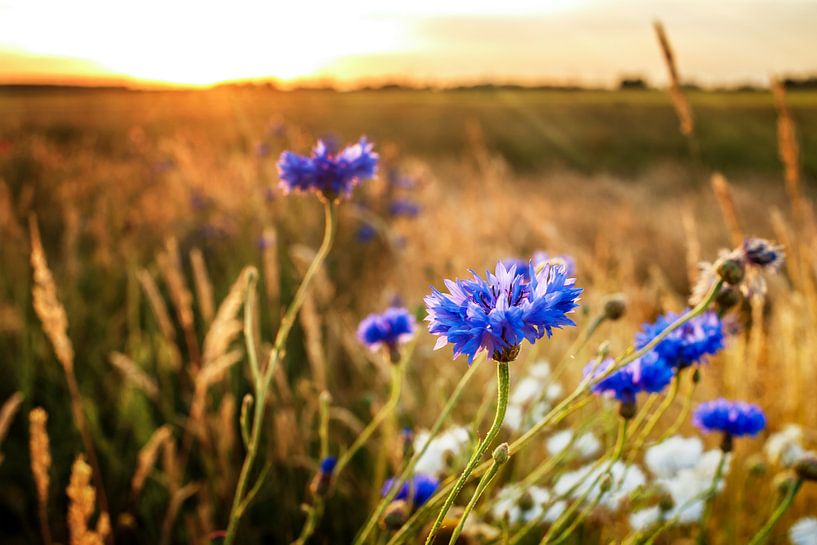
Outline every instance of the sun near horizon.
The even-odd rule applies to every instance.
[[[138,86],[204,87],[228,81],[274,80],[285,85],[303,81],[332,81],[343,86],[362,81],[393,80],[427,83],[474,81],[552,82],[611,85],[621,76],[635,75],[660,84],[666,79],[649,25],[657,17],[665,22],[685,76],[703,84],[764,83],[772,72],[803,75],[817,72],[817,59],[811,54],[817,41],[808,22],[817,20],[817,3],[804,1],[727,1],[716,5],[700,0],[682,3],[641,0],[521,0],[504,4],[483,0],[465,3],[455,0],[350,0],[343,2],[270,2],[239,0],[234,2],[145,0],[141,2],[93,0],[0,0],[0,83],[111,83]]]

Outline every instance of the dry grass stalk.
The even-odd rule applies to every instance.
[[[734,202],[728,182],[722,174],[715,172],[711,178],[711,183],[719,206],[723,217],[730,234],[730,239],[734,247],[741,245],[744,237],[739,223]]]
[[[309,292],[304,299],[300,315],[300,320],[304,331],[307,356],[311,369],[311,374],[316,388],[320,391],[326,390],[326,361],[323,349],[323,335],[321,327],[321,320],[316,306],[315,299]]]
[[[262,254],[264,278],[265,289],[268,303],[272,309],[277,309],[280,305],[280,269],[278,259],[278,250],[277,231],[272,227],[266,227],[263,232],[263,250]]]
[[[697,227],[694,214],[694,208],[688,204],[681,209],[681,218],[685,236],[686,248],[687,250],[686,255],[687,277],[690,285],[694,285],[697,279],[699,270],[699,264],[701,261],[701,250]]]
[[[159,389],[155,381],[137,364],[130,358],[124,354],[117,352],[112,352],[109,357],[110,363],[121,372],[125,379],[129,382],[136,388],[144,393],[152,400],[158,400],[159,394]]]
[[[137,499],[147,479],[153,469],[161,449],[166,448],[166,443],[172,440],[172,432],[169,426],[165,425],[157,429],[139,452],[138,456],[137,467],[132,478],[131,484],[132,496]]]
[[[66,312],[58,297],[56,284],[47,263],[46,257],[43,249],[36,220],[32,217],[30,221],[31,251],[31,263],[33,271],[34,283],[32,290],[34,309],[42,323],[43,329],[54,348],[56,356],[67,373],[73,373],[74,353],[72,344],[67,334],[68,322]]]
[[[110,533],[110,521],[107,513],[103,510],[99,515],[95,529],[91,529],[89,525],[91,518],[96,510],[96,491],[90,483],[92,472],[91,468],[85,461],[83,456],[79,455],[73,465],[69,484],[67,488],[67,494],[69,499],[68,516],[68,527],[70,539],[70,545],[104,545],[106,539]]]
[[[49,471],[52,463],[49,439],[47,432],[47,426],[48,413],[38,406],[29,413],[30,431],[30,445],[31,469],[37,494],[38,504],[38,514],[43,542],[47,545],[52,543],[50,528],[48,522],[47,509],[50,481]]]
[[[137,272],[137,276],[140,283],[158,323],[159,327],[166,339],[172,343],[175,343],[175,331],[166,306],[161,296],[158,288],[152,276],[145,269],[141,269]]]
[[[786,187],[794,210],[798,211],[801,205],[799,155],[800,155],[795,125],[786,103],[786,97],[784,85],[778,79],[773,79],[771,86],[778,115],[777,122],[778,148],[780,158],[784,168]]]
[[[73,417],[83,442],[84,448],[91,464],[96,485],[99,490],[100,503],[104,511],[109,510],[101,473],[83,409],[79,389],[74,371],[74,354],[72,344],[67,334],[68,322],[65,310],[58,298],[56,285],[48,265],[41,241],[36,219],[32,216],[30,220],[31,254],[30,258],[33,271],[34,283],[32,290],[34,308],[43,325],[43,329],[51,342],[56,355],[64,370],[69,390]]]
[[[194,282],[199,309],[205,325],[209,325],[213,318],[214,312],[214,300],[212,287],[204,258],[202,253],[197,247],[190,251],[190,257],[193,273]]]
[[[8,186],[4,180],[0,179],[0,231],[13,240],[22,240],[24,236],[23,230],[15,219],[15,208],[12,196]]]
[[[680,127],[680,131],[684,136],[688,137],[692,136],[694,129],[694,122],[691,109],[686,97],[681,88],[680,79],[673,50],[664,29],[662,24],[656,20],[654,27],[670,77],[670,85],[669,92],[679,120]]]
[[[160,545],[167,545],[171,541],[173,525],[184,502],[198,492],[199,487],[196,483],[191,483],[173,493],[163,522],[161,536],[159,541]]]
[[[174,305],[178,319],[184,333],[189,356],[194,371],[200,367],[200,354],[195,331],[194,316],[192,308],[192,294],[188,288],[179,254],[178,244],[175,238],[172,237],[166,240],[165,249],[157,255],[157,261],[172,301]]]
[[[23,400],[23,396],[20,392],[16,392],[5,401],[0,411],[0,443],[1,445],[15,416],[18,411]],[[0,464],[3,460],[3,456],[0,451]]]

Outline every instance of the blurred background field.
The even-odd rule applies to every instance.
[[[739,331],[707,368],[697,398],[741,397],[763,405],[773,432],[793,421],[807,428],[813,445],[817,419],[812,399],[817,377],[817,256],[812,235],[793,215],[778,154],[777,116],[770,92],[690,92],[696,127],[691,140],[680,134],[670,99],[660,91],[556,91],[501,88],[447,91],[391,90],[346,92],[221,88],[206,91],[32,90],[5,88],[0,97],[0,400],[22,391],[24,414],[36,405],[48,409],[53,461],[51,514],[56,539],[64,541],[64,487],[81,442],[71,421],[62,373],[31,306],[29,221],[36,221],[67,314],[80,388],[105,477],[118,543],[203,543],[208,532],[223,527],[241,458],[236,419],[247,385],[241,361],[207,391],[205,432],[185,471],[173,473],[171,455],[152,472],[138,502],[130,492],[139,450],[164,423],[180,444],[192,395],[189,364],[198,358],[219,303],[247,264],[260,269],[260,334],[265,346],[272,340],[280,315],[320,238],[321,212],[313,198],[281,195],[274,162],[284,148],[306,153],[319,136],[344,144],[366,133],[382,156],[380,178],[357,189],[352,203],[342,208],[338,243],[290,341],[284,370],[276,381],[265,454],[274,468],[247,518],[246,539],[283,544],[296,536],[304,519],[299,507],[315,467],[318,392],[328,388],[333,397],[332,448],[348,445],[387,393],[388,370],[358,345],[353,333],[360,318],[399,299],[422,318],[422,297],[443,279],[491,268],[498,258],[527,258],[539,249],[576,258],[578,285],[586,289],[576,321],[585,326],[606,294],[623,291],[630,302],[625,320],[605,325],[562,378],[568,392],[600,341],[609,339],[613,352],[623,350],[640,325],[663,311],[683,309],[700,260],[712,259],[740,233],[781,240],[790,254],[786,271],[771,281],[768,298],[740,311]],[[450,360],[450,349],[432,354],[433,339],[420,333],[397,423],[358,458],[329,504],[314,543],[348,543],[371,508],[371,479],[382,479],[400,447],[396,426],[429,427],[467,364]],[[744,542],[772,505],[774,468],[758,470],[751,457],[763,445],[761,439],[740,442],[727,493],[716,500],[717,544]],[[29,468],[27,423],[19,417],[2,444],[0,519],[4,543],[30,543],[37,539],[36,498]],[[817,92],[788,92],[787,102],[798,128],[803,195],[813,198],[817,179]],[[559,362],[578,332],[567,331],[524,352],[512,369],[512,383],[537,358]],[[485,364],[453,417],[468,426],[494,374]],[[626,528],[601,514],[587,522],[587,544],[626,536]],[[186,482],[198,487],[168,523],[167,505]],[[417,217],[389,215],[388,206],[398,196],[419,206]],[[817,496],[808,489],[785,521],[817,510]],[[118,352],[150,378],[147,386],[110,362]],[[514,472],[523,472],[542,459],[541,447],[514,459]],[[717,197],[710,179],[716,170],[726,176]],[[669,534],[666,544],[686,536],[680,529]]]

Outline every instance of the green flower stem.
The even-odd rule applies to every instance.
[[[334,472],[335,478],[339,475],[357,452],[368,440],[385,419],[390,415],[397,405],[399,401],[404,373],[407,361],[410,358],[411,350],[405,350],[400,362],[397,365],[391,364],[391,386],[389,399],[385,405],[378,411],[374,417],[359,435],[352,445],[339,458]]]
[[[430,430],[429,438],[419,451],[415,452],[388,492],[381,500],[355,539],[352,545],[363,545],[376,526],[377,522],[399,491],[402,485],[411,475],[416,464],[426,451],[432,440],[439,432],[449,417],[454,407],[459,400],[467,385],[475,374],[480,365],[486,358],[478,357],[460,379],[448,401]]]
[[[455,545],[462,532],[468,517],[487,488],[496,475],[503,464],[507,462],[507,459],[498,461],[495,457],[487,473],[483,474],[477,486],[476,490],[463,511],[449,541],[449,545]]]
[[[691,380],[681,411],[673,423],[660,437],[657,442],[662,442],[669,437],[677,433],[681,426],[686,422],[691,410],[693,399],[697,384],[696,380]]]
[[[630,451],[629,461],[633,460],[653,431],[658,423],[666,412],[674,402],[678,395],[681,379],[683,375],[680,370],[674,378],[671,390],[663,399],[661,403],[651,415],[644,427],[638,434]]]
[[[714,500],[717,490],[718,485],[722,477],[728,453],[722,451],[718,465],[711,484],[706,494],[704,509],[700,520],[696,542],[699,545],[704,545],[706,542],[706,530],[711,517]]]
[[[764,525],[754,536],[749,543],[749,545],[761,545],[766,543],[773,528],[782,516],[791,506],[804,481],[799,477],[790,488],[776,509]]]
[[[446,499],[425,541],[426,545],[430,545],[434,540],[446,515],[477,465],[501,429],[508,403],[509,391],[509,364],[505,362],[497,362],[497,407],[494,420],[486,436],[478,445],[474,453]]]
[[[248,486],[251,472],[259,450],[267,397],[276,368],[280,361],[291,329],[313,280],[328,255],[334,240],[336,228],[336,210],[333,203],[326,201],[324,205],[325,219],[323,240],[280,324],[266,367],[262,369],[258,364],[253,329],[251,321],[253,317],[245,306],[245,326],[244,330],[250,366],[254,381],[254,414],[247,452],[242,467],[234,496],[224,541],[224,545],[233,545],[240,520],[249,503],[244,501]]]
[[[706,310],[720,291],[723,282],[719,279],[712,287],[705,298],[696,306],[680,317],[640,350],[627,352],[621,356],[611,368],[595,378],[591,376],[585,377],[577,386],[575,390],[558,404],[527,432],[510,444],[510,454],[513,455],[525,447],[543,431],[553,424],[557,424],[577,409],[576,401],[590,392],[593,385],[603,380],[619,369],[651,351],[671,333]],[[394,534],[387,545],[398,545],[405,542],[409,535],[419,527],[433,508],[437,506],[454,485],[450,481],[443,484],[434,496],[412,515],[403,527]],[[480,476],[490,467],[489,461],[474,468],[472,475]]]
[[[319,497],[315,499],[314,504],[308,508],[307,518],[299,536],[296,540],[292,542],[292,545],[304,545],[309,538],[313,534],[318,522],[322,516],[324,509],[324,497]]]

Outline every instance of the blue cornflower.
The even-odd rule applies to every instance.
[[[337,462],[337,458],[333,456],[327,456],[321,460],[320,465],[320,470],[322,473],[331,474],[334,470],[336,466]]]
[[[546,266],[536,275],[532,262],[524,272],[512,265],[509,269],[500,261],[496,267],[495,274],[487,273],[485,280],[472,271],[473,280],[444,281],[450,293],[443,293],[434,288],[425,299],[428,312],[429,332],[439,336],[435,348],[439,349],[447,343],[453,344],[454,358],[466,353],[470,364],[478,353],[484,350],[497,361],[510,362],[517,356],[521,342],[526,339],[532,344],[545,335],[551,336],[552,329],[576,324],[566,316],[576,307],[582,289],[574,287],[574,278],[568,278],[563,268]]]
[[[436,491],[439,485],[439,481],[433,476],[417,473],[408,481],[403,483],[394,499],[397,500],[408,500],[411,496],[413,508],[418,508],[429,500]],[[381,492],[382,497],[387,495],[396,480],[391,478],[385,482]]]
[[[330,200],[350,196],[353,187],[361,181],[374,177],[377,169],[378,155],[372,151],[373,146],[363,136],[358,143],[347,147],[341,151],[333,153],[324,141],[319,141],[310,157],[302,156],[289,151],[282,153],[278,163],[281,186],[285,191],[314,191],[324,198]]]
[[[365,221],[357,230],[355,236],[357,241],[364,244],[373,241],[377,236],[377,229],[371,224]]]
[[[777,270],[782,265],[784,258],[784,254],[782,246],[761,238],[746,238],[739,251],[748,265],[753,265],[761,268]]]
[[[404,216],[407,217],[415,217],[419,214],[421,210],[420,206],[413,202],[405,199],[396,199],[390,205],[389,210],[389,214],[394,217]]]
[[[537,266],[544,263],[549,263],[552,265],[560,265],[564,267],[569,277],[570,276],[575,276],[576,272],[576,264],[574,258],[571,256],[566,254],[551,256],[546,252],[542,251],[538,251],[533,254],[533,263]]]
[[[636,395],[641,392],[654,393],[660,393],[671,382],[674,372],[655,352],[650,352],[614,372],[594,385],[592,391],[601,395],[611,396],[625,404],[635,404]],[[608,358],[599,364],[595,361],[591,362],[585,369],[585,375],[600,376],[609,370],[614,364],[613,358]]]
[[[394,360],[397,353],[397,347],[411,339],[414,334],[416,327],[416,318],[403,307],[392,307],[379,314],[371,314],[361,321],[357,330],[358,339],[373,351],[384,347],[388,349]]]
[[[721,432],[729,436],[754,436],[764,429],[766,425],[766,418],[761,408],[756,405],[738,401],[732,401],[721,398],[716,400],[701,404],[696,410],[693,416],[693,423],[705,433],[714,432]]]
[[[673,331],[655,347],[654,351],[665,361],[666,365],[679,369],[683,369],[695,364],[704,362],[707,356],[712,355],[724,348],[725,336],[725,329],[722,321],[715,312],[708,311],[692,319]],[[636,348],[643,348],[657,336],[678,319],[680,315],[669,312],[659,317],[653,324],[643,324],[641,332],[636,335]]]

